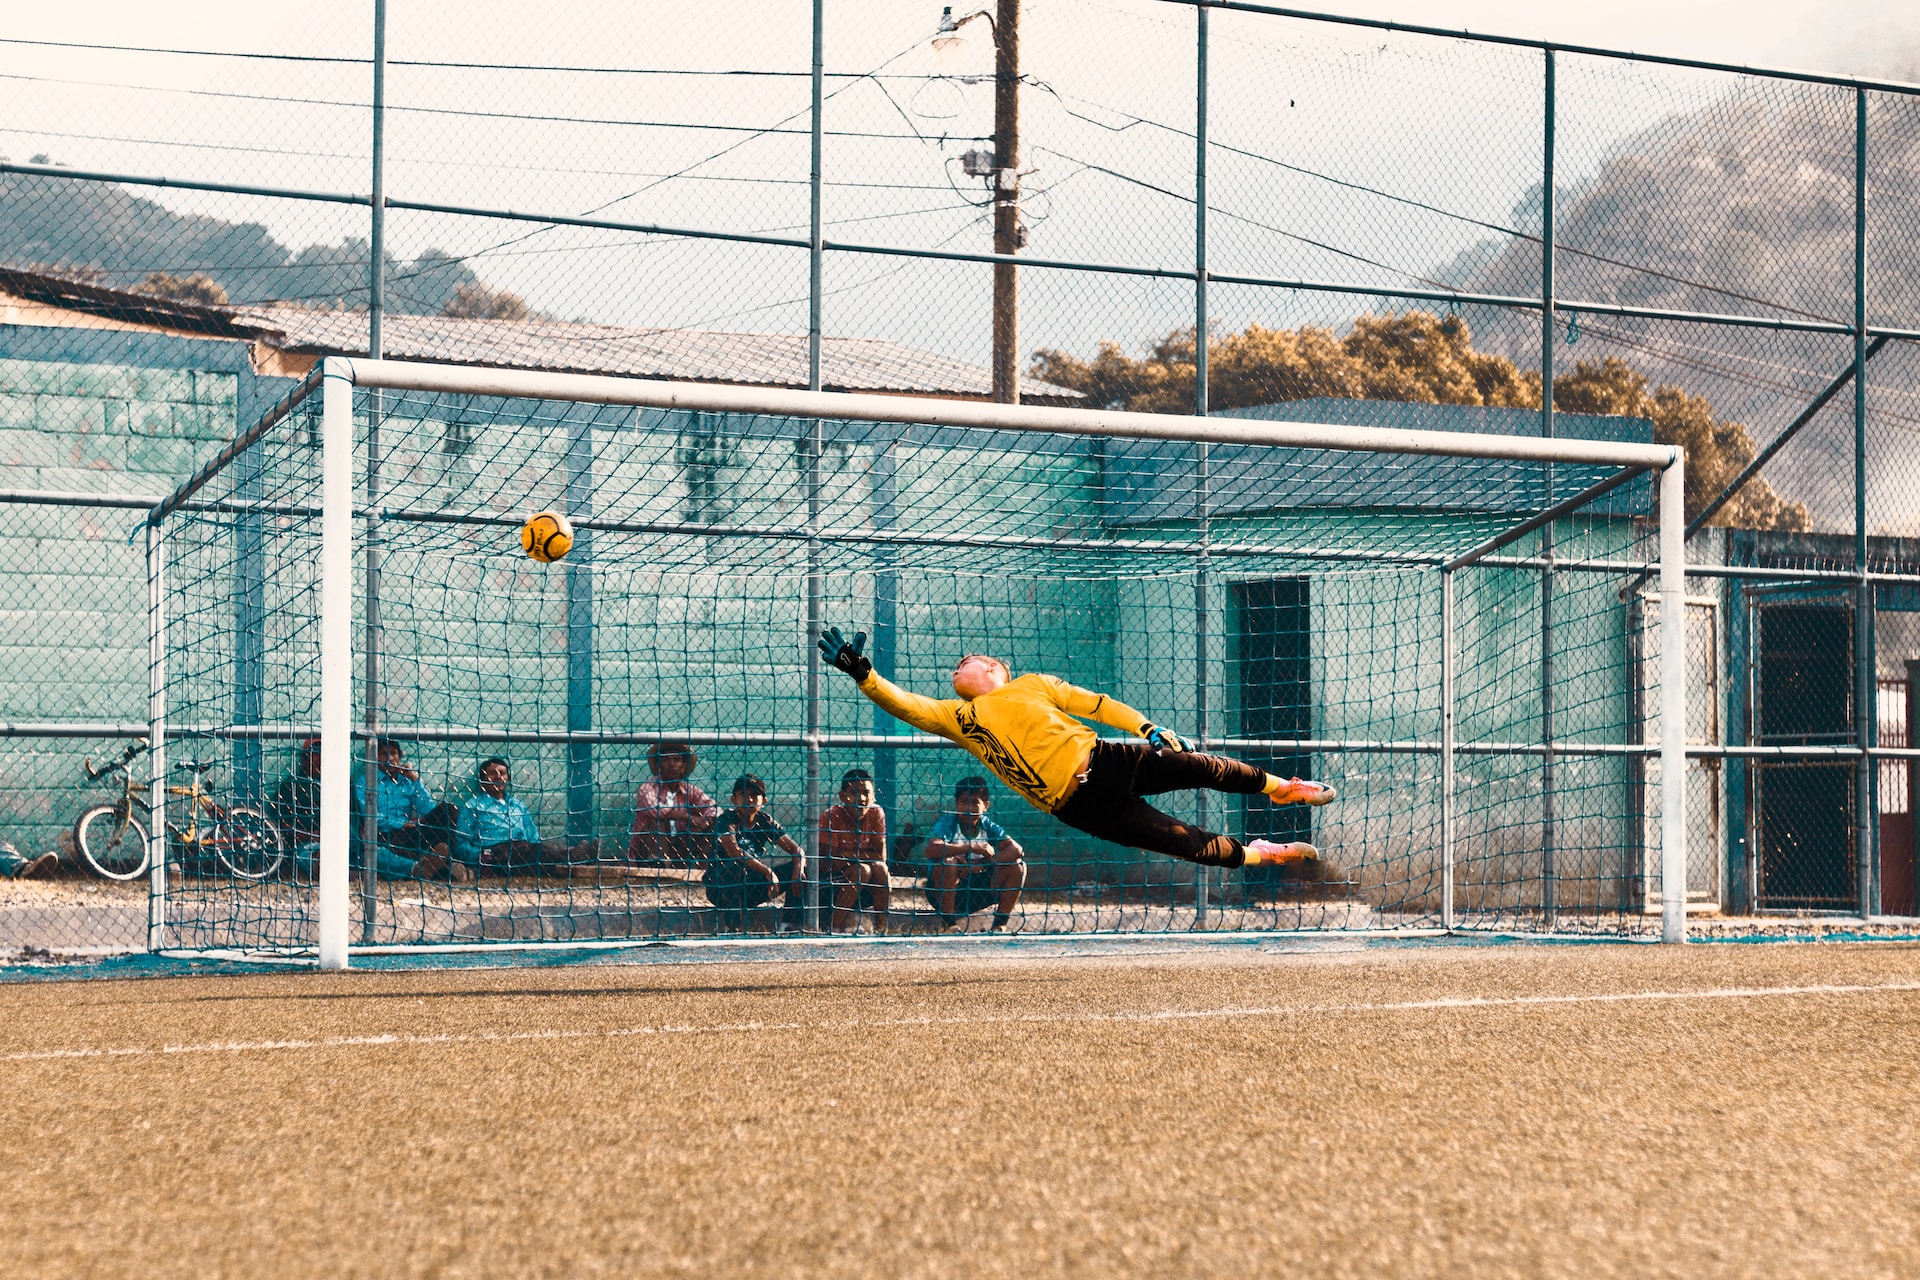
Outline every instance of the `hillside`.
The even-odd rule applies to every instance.
[[[292,249],[276,240],[263,225],[174,212],[121,186],[9,174],[0,175],[0,265],[57,267],[113,287],[132,288],[157,271],[182,278],[203,274],[212,278],[235,304],[285,300],[321,306],[365,307],[369,244],[363,237]],[[389,259],[388,308],[399,312],[437,314],[466,287],[479,285],[479,278],[463,263],[431,250],[410,263]]]
[[[1736,94],[1692,115],[1674,117],[1616,147],[1591,178],[1559,196],[1556,272],[1558,296],[1708,312],[1852,320],[1854,163],[1850,93],[1772,86],[1766,97]],[[1850,338],[1582,316],[1579,343],[1560,349],[1558,363],[1618,354],[1656,382],[1681,384],[1766,441],[1851,359]],[[1870,116],[1868,288],[1870,322],[1920,328],[1920,276],[1912,272],[1911,249],[1920,213],[1920,111],[1909,103],[1876,96]],[[1911,393],[1920,364],[1909,347],[1897,343],[1877,359],[1871,374],[1870,523],[1887,532],[1908,532],[1920,519],[1920,504],[1910,492],[1908,442],[1920,427],[1920,404]],[[1768,471],[1783,496],[1808,504],[1819,528],[1851,524],[1852,433],[1849,398],[1842,396]],[[1536,243],[1509,240],[1468,250],[1438,272],[1466,290],[1508,294],[1538,291],[1539,255]],[[1522,326],[1482,323],[1483,344],[1527,366],[1538,366],[1537,339]],[[1515,212],[1516,227],[1537,227],[1538,191]]]

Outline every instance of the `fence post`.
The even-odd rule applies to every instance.
[[[353,386],[348,363],[328,356],[323,377],[320,658],[322,765],[317,946],[320,969],[347,968],[351,737],[352,730],[353,592]]]
[[[806,913],[808,930],[822,930],[822,886],[825,876],[818,836],[821,802],[821,656],[817,644],[822,625],[822,589],[819,532],[820,502],[820,459],[823,446],[822,425],[817,418],[809,423],[804,461],[807,504],[806,652],[807,656],[806,755]],[[822,293],[823,99],[824,0],[813,0],[812,21],[808,377],[809,391],[821,390]]]
[[[593,578],[594,532],[589,528],[579,528],[565,567],[567,674],[567,725],[570,735],[591,733],[594,723],[594,685],[596,657]],[[597,793],[593,742],[570,737],[567,748],[567,841],[571,845],[597,837]],[[591,518],[595,511],[593,420],[575,407],[569,416],[566,476],[566,504],[570,518]]]
[[[1668,944],[1686,941],[1685,665],[1684,460],[1678,456],[1661,474],[1659,501],[1661,624],[1661,834],[1662,940]]]
[[[1854,634],[1856,743],[1861,750],[1855,778],[1855,828],[1858,911],[1864,918],[1878,914],[1880,906],[1875,762],[1867,753],[1875,744],[1877,721],[1874,588],[1865,576],[1868,569],[1866,389],[1866,235],[1867,98],[1865,88],[1855,88],[1856,112],[1854,218],[1854,468],[1855,570],[1861,575],[1857,588]]]
[[[1542,911],[1544,927],[1551,932],[1557,925],[1557,863],[1554,740],[1553,631],[1553,529],[1551,523],[1541,530],[1540,545],[1542,558],[1540,611],[1541,645],[1542,815]],[[1541,335],[1542,398],[1541,429],[1544,438],[1555,436],[1553,384],[1555,373],[1555,245],[1556,59],[1553,47],[1544,49],[1543,173],[1541,251],[1542,330]],[[1550,508],[1554,502],[1552,463],[1544,465],[1545,496],[1543,505]]]
[[[381,540],[380,487],[380,435],[384,393],[375,387],[368,394],[369,437],[366,464],[366,519],[364,555],[364,628],[363,681],[365,746],[362,842],[361,939],[365,945],[375,942],[377,910],[378,821],[381,632],[380,606]],[[386,0],[375,0],[374,11],[368,341],[368,355],[376,360],[383,356],[384,272],[384,145]]]
[[[146,550],[148,585],[148,711],[151,773],[148,848],[150,875],[148,951],[159,951],[164,945],[167,885],[166,793],[167,775],[166,728],[166,647],[164,571],[164,529],[151,521],[146,525]]]
[[[1195,415],[1204,417],[1208,414],[1207,215],[1207,158],[1209,9],[1202,3],[1197,12],[1195,206]],[[1201,549],[1197,558],[1195,582],[1195,745],[1205,751],[1210,733],[1208,687],[1209,567],[1207,545],[1210,534],[1209,445],[1196,443],[1196,533]],[[1205,923],[1210,910],[1211,868],[1199,867],[1196,889],[1196,926]],[[1197,824],[1204,829],[1208,823],[1208,794],[1204,789],[1196,792]]]
[[[1441,670],[1440,674],[1441,724],[1441,921],[1443,929],[1452,930],[1455,925],[1454,889],[1455,875],[1455,655],[1455,616],[1454,571],[1444,566],[1441,570]]]

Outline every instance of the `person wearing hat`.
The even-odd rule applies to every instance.
[[[659,862],[704,864],[712,858],[714,824],[720,808],[702,789],[689,780],[698,760],[689,743],[665,740],[651,747],[646,755],[651,777],[637,787],[627,859],[630,863]]]

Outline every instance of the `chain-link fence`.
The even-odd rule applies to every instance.
[[[64,29],[0,39],[0,458],[14,490],[163,493],[331,353],[690,380],[1393,424],[1413,405],[1438,429],[1481,429],[1503,412],[1557,435],[1571,414],[1625,417],[1688,449],[1692,577],[1688,651],[1711,706],[1694,714],[1689,896],[1700,911],[1912,911],[1913,853],[1888,796],[1905,772],[1877,691],[1920,654],[1920,552],[1910,471],[1920,298],[1906,260],[1920,214],[1920,105],[1911,86],[1483,39],[1222,3],[1007,0],[982,15],[828,0],[808,9],[576,7],[536,25],[479,11],[458,25],[416,8],[275,34],[203,29],[165,49]],[[46,558],[22,609],[38,655],[11,719],[87,727],[93,682],[116,669],[69,658],[93,640],[46,636],[50,610],[113,588]],[[55,849],[53,781],[114,744],[19,735],[20,849]],[[1532,569],[1547,636],[1642,651],[1644,618],[1555,613],[1560,570]],[[687,500],[720,516],[752,503],[725,482],[726,459],[692,433],[679,464],[714,481]],[[1556,702],[1553,638],[1536,664],[1542,760],[1584,712]],[[1287,590],[1224,577],[1214,589],[1254,613],[1304,608]],[[438,456],[457,468],[475,447],[454,414]],[[1641,902],[1620,869],[1579,876]],[[137,722],[146,690],[137,678],[114,694]],[[1546,808],[1546,846],[1579,815]],[[1544,795],[1578,770],[1549,762]],[[1639,724],[1630,689],[1608,714]],[[139,581],[112,617],[138,619]],[[1552,921],[1553,892],[1528,900]]]

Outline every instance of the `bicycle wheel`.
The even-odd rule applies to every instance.
[[[96,873],[106,878],[123,881],[135,879],[147,871],[149,856],[148,833],[138,820],[128,816],[122,826],[122,806],[118,804],[102,804],[85,811],[77,820],[74,830],[75,845],[85,863]]]
[[[284,858],[284,841],[278,829],[262,812],[246,807],[232,807],[224,810],[211,825],[201,843],[201,848],[212,852],[227,869],[237,876],[248,879],[263,879],[277,872]]]

